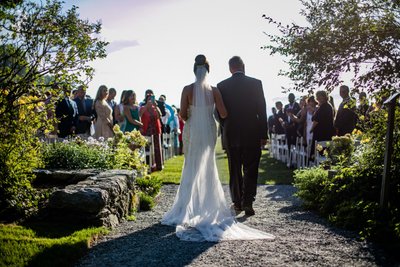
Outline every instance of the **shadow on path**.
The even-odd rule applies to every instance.
[[[97,251],[89,255],[97,254],[96,258],[92,257],[86,257],[78,266],[167,266],[185,266],[190,264],[195,258],[215,244],[210,242],[190,242],[180,241],[175,234],[175,227],[167,226],[157,223],[147,228],[136,231],[131,234],[100,243],[92,249]]]

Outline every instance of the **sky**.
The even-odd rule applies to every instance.
[[[287,103],[287,94],[282,93],[282,86],[290,88],[291,80],[278,75],[280,69],[288,69],[284,59],[277,55],[271,56],[267,50],[260,49],[269,42],[264,32],[277,33],[276,28],[261,17],[264,14],[288,25],[293,22],[305,25],[305,20],[299,15],[302,5],[298,0],[122,0],[65,0],[66,8],[76,5],[81,18],[93,22],[102,21],[101,39],[110,42],[107,50],[107,57],[89,64],[95,68],[95,78],[89,83],[88,94],[94,98],[98,88],[101,84],[117,89],[116,101],[119,102],[121,91],[131,89],[136,92],[138,101],[143,100],[145,89],[152,89],[157,97],[162,94],[166,95],[168,104],[180,106],[180,96],[184,86],[194,81],[193,66],[195,55],[204,54],[210,63],[210,72],[207,80],[212,86],[231,76],[229,71],[228,62],[231,57],[237,55],[243,58],[247,75],[260,79],[263,83],[268,112],[277,100]],[[333,95],[338,106],[338,92],[335,88]],[[300,97],[301,93],[295,92],[296,97]]]

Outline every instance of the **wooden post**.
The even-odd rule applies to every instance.
[[[386,209],[388,204],[388,193],[390,177],[391,159],[393,151],[393,135],[395,115],[396,101],[398,96],[400,96],[400,92],[394,94],[388,99],[384,103],[388,108],[388,119],[387,126],[386,141],[384,161],[384,168],[383,172],[381,189],[380,202],[380,209]]]

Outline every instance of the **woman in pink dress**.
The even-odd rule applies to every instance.
[[[105,85],[101,85],[98,90],[94,103],[94,108],[97,115],[95,125],[95,138],[104,137],[102,138],[106,139],[114,136],[113,129],[113,123],[112,108],[107,104],[106,100],[108,96],[108,89]]]
[[[142,135],[152,137],[154,146],[154,152],[155,166],[150,166],[152,171],[155,170],[162,170],[162,160],[161,139],[160,141],[161,135],[161,121],[160,123],[161,112],[157,106],[154,95],[148,94],[145,99],[145,103],[140,110],[140,116],[143,126],[141,129]]]

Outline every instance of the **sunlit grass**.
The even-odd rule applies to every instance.
[[[55,228],[50,224],[32,227],[26,226],[8,225],[0,224],[0,266],[72,266],[88,249],[92,241],[100,235],[109,232],[104,228],[87,228],[78,230],[71,232],[67,230],[69,227],[65,227]]]
[[[258,184],[291,184],[293,181],[293,171],[287,168],[285,164],[270,157],[267,151],[263,149],[259,170]],[[170,183],[179,184],[180,182],[184,158],[183,156],[177,156],[166,161],[163,171],[154,172],[150,175],[160,178],[165,184]],[[223,151],[220,140],[218,138],[216,146],[216,162],[221,183],[225,184],[229,184],[229,171],[227,154]]]

